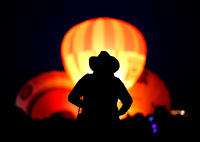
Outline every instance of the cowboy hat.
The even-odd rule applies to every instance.
[[[89,58],[89,64],[90,68],[94,71],[96,71],[104,69],[109,72],[109,71],[113,73],[117,71],[118,70],[120,65],[119,64],[118,60],[114,57],[109,55],[109,53],[105,51],[101,51],[99,55],[97,56],[93,56]]]

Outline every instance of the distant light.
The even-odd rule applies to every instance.
[[[185,114],[185,110],[181,110],[180,113],[180,115],[184,115]]]
[[[152,128],[156,128],[158,126],[155,124],[156,123],[152,124]]]
[[[154,119],[153,116],[151,116],[148,118],[151,123]]]
[[[154,135],[157,131],[157,129],[153,129],[153,130]]]
[[[171,110],[170,114],[175,116],[178,115],[183,115],[181,116],[185,115],[185,110]]]
[[[153,123],[152,125],[153,133],[155,134],[157,131],[156,126],[157,128],[157,124]]]
[[[121,102],[119,98],[117,102],[118,103],[120,103]]]

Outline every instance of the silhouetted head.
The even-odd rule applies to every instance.
[[[119,68],[120,65],[119,64],[118,60],[114,57],[109,55],[109,53],[105,51],[101,51],[99,55],[98,56],[94,56],[90,57],[89,62],[90,68],[95,72],[111,73],[115,73]]]

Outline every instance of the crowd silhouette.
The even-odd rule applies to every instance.
[[[170,113],[165,107],[161,106],[157,106],[153,114],[148,116],[144,117],[142,113],[138,113],[131,117],[129,116],[123,120],[119,120],[117,124],[111,128],[107,125],[108,123],[104,121],[92,121],[92,123],[87,120],[81,120],[69,119],[65,116],[69,116],[69,112],[64,112],[64,111],[53,114],[48,118],[42,120],[38,119],[33,119],[28,115],[21,109],[13,105],[12,109],[10,109],[6,118],[7,126],[12,130],[18,131],[18,129],[22,129],[31,132],[37,129],[36,133],[39,131],[45,132],[49,132],[49,131],[57,133],[65,130],[65,132],[69,131],[70,132],[74,132],[78,131],[86,133],[90,130],[92,124],[92,131],[95,133],[102,133],[116,131],[121,133],[121,135],[129,135],[137,137],[137,136],[158,137],[181,137],[179,138],[190,136],[192,133],[191,119],[187,116],[177,115],[175,116],[170,114]]]

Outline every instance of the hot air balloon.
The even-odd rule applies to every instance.
[[[142,113],[144,116],[151,115],[153,114],[156,106],[164,106],[169,112],[171,108],[171,102],[170,95],[169,91],[167,87],[160,77],[148,69],[145,69],[140,77],[134,86],[130,89],[129,88],[129,93],[130,93],[133,99],[133,103],[132,105],[126,114],[126,115],[120,117],[123,119],[127,117],[127,115],[131,116],[133,116],[137,113]],[[120,101],[118,104],[118,107],[120,107]]]
[[[100,18],[96,18],[87,20],[76,25],[71,28],[64,36],[61,46],[61,52],[62,62],[65,70],[68,75],[69,73],[74,85],[85,73],[92,73],[89,67],[89,56],[97,56],[102,50],[107,51],[110,55],[114,56],[119,60],[120,64],[120,69],[114,74],[122,80],[127,88],[131,88],[134,84],[142,72],[144,68],[146,60],[147,51],[146,44],[144,37],[140,31],[134,26],[124,21],[117,19],[105,17]]]
[[[48,118],[57,114],[61,115],[64,114],[64,116],[63,117],[67,119],[76,119],[76,116],[78,112],[76,107],[68,101],[68,95],[71,90],[72,89],[60,88],[58,89],[54,89],[47,92],[40,96],[38,100],[36,101],[32,107],[31,112],[31,118],[36,119],[43,119]]]
[[[63,71],[51,71],[43,73],[42,73],[34,77],[27,82],[20,90],[17,96],[15,104],[18,107],[23,109],[26,113],[27,114],[31,115],[32,118],[43,119],[54,113],[58,111],[68,111],[73,114],[74,117],[76,117],[78,110],[78,108],[74,105],[70,103],[69,103],[67,98],[70,91],[72,87],[72,83],[68,78],[65,72]],[[39,106],[41,110],[38,109]]]

